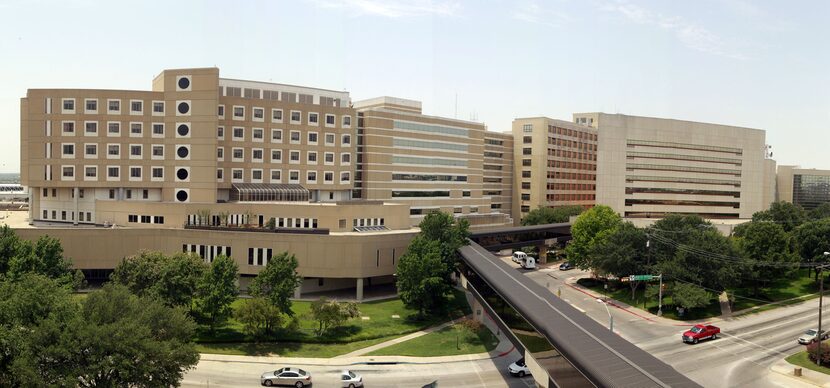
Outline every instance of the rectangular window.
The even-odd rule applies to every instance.
[[[279,183],[281,180],[281,170],[271,170],[271,183]]]
[[[141,218],[141,223],[150,223],[151,221],[151,217],[147,215],[142,215]]]
[[[85,177],[90,178],[96,178],[97,176],[97,167],[93,166],[89,166],[85,167]]]
[[[257,107],[253,108],[253,117],[254,121],[262,121],[264,118],[264,109],[262,108],[255,108]]]
[[[341,156],[341,165],[350,165],[350,158],[351,154],[349,153],[342,153]]]
[[[324,153],[324,163],[328,165],[333,165],[334,163],[334,153],[329,152],[325,152],[327,153]]]
[[[264,137],[263,130],[262,128],[254,128],[252,131],[252,138],[254,142],[262,142]]]
[[[295,151],[291,150],[289,154],[290,155],[289,160],[290,163],[299,163],[300,159],[300,151]]]
[[[217,179],[218,181],[222,181],[223,179],[223,172],[224,170],[220,168],[221,169],[217,169]]]
[[[74,157],[74,144],[63,144],[62,147],[62,156],[65,157]]]
[[[290,172],[289,170],[289,183],[299,183],[299,171],[295,170],[291,170]]]
[[[252,157],[253,161],[258,162],[262,162],[263,160],[263,150],[261,149],[253,149],[252,152]]]
[[[283,112],[281,109],[272,109],[272,122],[276,122],[280,123],[282,122],[282,118]]]
[[[333,182],[333,172],[329,171],[325,171],[327,172],[324,172],[324,181],[325,183],[329,183]]]
[[[282,151],[277,149],[272,149],[271,152],[271,162],[282,162]]]
[[[116,136],[120,135],[120,123],[118,122],[108,122],[107,126],[108,130],[108,132],[107,130],[109,136]]]
[[[65,121],[63,122],[62,123],[62,130],[64,135],[66,135],[73,136],[75,132],[75,122],[73,121]]]
[[[291,115],[290,117],[291,123],[296,124],[300,123],[301,121],[301,112],[299,111],[291,111]]]
[[[85,107],[86,113],[97,113],[97,99],[86,99],[85,102]]]
[[[140,167],[130,167],[130,178],[136,178],[140,179],[142,176],[142,168]]]
[[[217,138],[220,140],[224,140],[224,127],[221,127],[221,126],[217,128]]]
[[[89,122],[85,122],[85,134],[90,135],[97,135],[97,130],[98,126],[96,121],[87,121]]]
[[[318,123],[318,115],[317,113],[309,112],[308,115],[308,124],[311,125],[317,125]]]
[[[348,172],[341,172],[340,175],[340,182],[342,183],[346,183],[350,182],[350,173]]]
[[[232,179],[235,181],[241,181],[242,179],[243,173],[242,169],[233,169],[232,172]]]
[[[130,123],[130,133],[131,137],[139,137],[142,135],[143,129],[143,124],[141,123]]]
[[[151,171],[152,177],[152,178],[157,179],[163,179],[164,177],[164,171],[163,167],[153,167]]]
[[[86,144],[85,147],[85,155],[93,157],[97,156],[97,144]]]
[[[342,122],[343,120],[342,126],[345,127],[350,127],[351,125],[351,116],[343,116]]]
[[[138,221],[138,215],[128,215],[128,222],[135,223],[139,222]]]
[[[243,119],[245,115],[245,108],[241,106],[234,106],[233,109],[233,115],[234,119]]]
[[[153,101],[153,113],[159,113],[163,114],[164,112],[164,102],[158,101]]]
[[[238,127],[234,127],[233,130],[233,140],[244,140],[244,128]]]
[[[317,164],[317,152],[312,151],[308,151],[307,154],[307,162],[310,164]]]
[[[331,146],[335,145],[335,134],[330,133],[326,133],[325,136],[325,145],[327,146]]]
[[[309,132],[308,135],[308,143],[312,145],[316,145],[317,144],[318,134],[315,132]]]
[[[108,112],[111,113],[120,113],[120,100],[108,100]]]
[[[142,145],[138,145],[132,144],[134,145],[130,145],[130,157],[140,158],[142,155]]]
[[[63,106],[62,107],[63,111],[72,112],[74,112],[75,108],[75,100],[73,99],[63,99],[62,102]]]
[[[341,145],[344,146],[350,146],[351,142],[351,138],[349,134],[343,134],[341,140]]]
[[[152,145],[152,155],[153,159],[163,159],[164,157],[164,146],[162,145]]]
[[[62,169],[62,177],[67,178],[74,178],[74,166],[63,166]]]
[[[131,114],[144,112],[143,111],[143,101],[133,100],[131,100],[130,104],[130,108]]]
[[[224,159],[224,148],[222,147],[217,147],[217,158],[219,161],[223,161]]]
[[[115,199],[115,191],[114,189],[110,189],[108,194],[108,198],[111,199]]]
[[[280,129],[272,129],[272,137],[271,142],[274,143],[282,143],[282,130]]]
[[[316,172],[314,171],[308,171],[307,174],[307,178],[306,182],[309,183],[316,183],[317,177]]]
[[[326,114],[325,117],[325,124],[328,126],[334,126],[335,124],[335,120],[336,120],[335,116],[330,114]]]
[[[243,155],[244,150],[241,148],[233,148],[232,151],[232,155],[233,161],[244,161],[244,153]]]
[[[291,131],[290,134],[290,140],[291,144],[299,144],[301,140],[300,133],[299,131]]]
[[[107,154],[108,158],[112,158],[115,159],[119,157],[120,155],[120,145],[116,144],[108,144],[107,149]]]
[[[152,133],[153,137],[163,137],[164,135],[164,124],[162,123],[153,123],[152,126]]]
[[[252,180],[257,181],[262,181],[262,170],[258,169],[253,169],[252,172]]]
[[[224,117],[224,105],[218,105],[218,108],[217,112],[219,117],[222,118]]]
[[[115,166],[111,166],[107,168],[107,177],[110,178],[119,178],[120,174],[120,168]]]

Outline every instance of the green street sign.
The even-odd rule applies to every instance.
[[[630,278],[633,281],[647,281],[651,280],[656,276],[650,275],[631,275]]]

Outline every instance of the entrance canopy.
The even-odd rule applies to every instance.
[[[254,183],[233,183],[230,195],[230,201],[253,202],[267,202],[278,201],[305,202],[309,201],[310,195],[309,190],[298,184],[276,184]]]

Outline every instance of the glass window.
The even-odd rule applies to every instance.
[[[272,142],[279,143],[283,142],[282,141],[282,130],[280,129],[272,129]]]
[[[283,121],[282,120],[282,113],[283,113],[281,109],[272,109],[272,120],[279,122]]]
[[[291,111],[291,122],[294,123],[299,123],[301,120],[301,112],[299,111]]]
[[[156,113],[164,113],[164,102],[154,101],[153,104],[153,112]]]
[[[274,162],[281,162],[281,157],[282,153],[281,150],[271,150],[271,161]]]
[[[120,123],[116,122],[112,122],[108,123],[108,133],[111,134],[119,134],[120,132]]]
[[[159,135],[163,136],[164,134],[164,124],[162,123],[153,123],[152,126],[152,134],[155,135]]]
[[[120,111],[120,100],[111,100],[109,101],[108,102],[108,110],[112,112],[116,112]]]
[[[244,107],[234,107],[233,109],[234,117],[243,118],[244,116]]]
[[[97,134],[97,122],[86,122],[85,125],[85,133],[90,134]]]
[[[309,113],[308,116],[308,120],[309,124],[317,124],[318,122],[318,114],[316,113]]]
[[[324,123],[327,125],[335,125],[335,117],[334,115],[326,114],[325,117],[326,122]]]
[[[143,102],[141,101],[131,101],[131,105],[130,103],[131,108],[131,112],[142,112],[143,110]]]

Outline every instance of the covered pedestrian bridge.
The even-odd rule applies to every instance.
[[[475,296],[474,314],[478,320],[488,314],[523,355],[538,387],[698,387],[699,385],[658,359],[610,331],[494,255],[490,251],[502,249],[510,244],[529,245],[525,238],[538,242],[555,235],[560,239],[570,232],[570,224],[553,224],[523,228],[508,228],[503,230],[501,236],[493,231],[473,235],[469,245],[458,249],[462,260],[461,284]],[[483,246],[477,240],[488,246]]]

